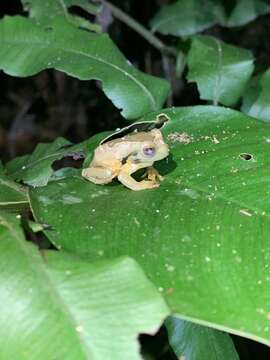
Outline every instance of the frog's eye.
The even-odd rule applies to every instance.
[[[150,157],[154,156],[156,151],[154,147],[147,147],[143,148],[143,152],[145,156],[146,154],[146,156]]]

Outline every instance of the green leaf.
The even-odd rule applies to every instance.
[[[52,229],[45,233],[57,247],[98,259],[127,255],[136,259],[142,266],[147,275],[163,293],[173,312],[188,320],[245,336],[270,344],[269,310],[270,306],[269,287],[270,280],[269,269],[270,248],[269,244],[270,192],[269,125],[236,111],[218,107],[200,106],[194,107],[163,110],[171,119],[164,127],[164,134],[170,146],[171,158],[156,165],[166,178],[159,188],[137,192],[129,190],[117,182],[101,186],[76,177],[50,183],[47,187],[31,189],[30,200],[36,221],[51,225]],[[157,113],[146,116],[145,120],[155,120]]]
[[[232,341],[229,335],[220,331],[181,320],[175,317],[170,317],[164,322],[168,332],[169,342],[175,353],[180,359],[193,360],[203,359],[212,360],[239,360],[239,357],[235,349]]]
[[[266,14],[270,12],[270,5],[268,0],[268,2],[263,0],[238,0],[234,8],[228,18],[226,22],[226,26],[231,27],[236,26],[240,26],[246,24],[251,21],[257,18],[258,16]]]
[[[220,103],[224,105],[231,106],[235,104],[243,93],[245,87],[254,69],[252,54],[247,50],[229,45],[215,38],[207,36],[197,36],[192,39],[192,44],[188,56],[188,69],[189,67],[188,78],[188,82],[196,82],[199,90],[201,99],[208,100],[212,100],[214,104]]]
[[[102,30],[98,24],[93,24],[80,16],[74,15],[69,13],[69,7],[73,6],[77,6],[90,13],[95,14],[100,11],[100,6],[89,2],[88,0],[48,0],[45,2],[41,0],[22,0],[23,6],[25,11],[29,11],[30,17],[36,20],[39,25],[49,25],[55,17],[62,16],[66,21],[75,26],[84,28],[90,30],[99,32]]]
[[[264,0],[240,0],[234,1],[235,5],[228,15],[226,15],[227,12],[224,8],[225,2],[223,2],[212,0],[179,0],[171,4],[163,6],[152,19],[150,23],[152,31],[156,32],[156,31],[166,35],[171,35],[183,37],[196,34],[217,24],[227,27],[241,26],[257,18],[258,16],[266,14],[270,12],[270,3]]]
[[[28,205],[28,203],[27,192],[25,188],[8,179],[4,174],[3,172],[0,172],[0,209],[4,209],[2,208],[18,211],[22,209],[24,207]]]
[[[195,34],[204,30],[212,26],[217,23],[219,19],[223,18],[223,9],[219,2],[211,0],[179,0],[172,4],[164,6],[158,12],[151,21],[150,24],[152,31],[156,32],[157,31],[163,34],[168,34],[178,36],[187,36]]]
[[[104,92],[118,108],[122,109],[123,116],[132,119],[142,116],[147,112],[160,109],[166,98],[169,88],[168,83],[164,80],[143,73],[134,68],[124,57],[106,34],[98,35],[75,28],[62,18],[55,18],[49,28],[36,25],[34,21],[20,17],[5,17],[0,23],[0,68],[10,75],[17,76],[31,76],[45,69],[52,68],[56,69],[83,80],[97,79],[102,81]]]
[[[259,77],[257,77],[250,82],[249,86],[244,94],[243,99],[243,104],[241,110],[249,115],[264,121],[266,122],[270,122],[270,68],[264,74]]]
[[[90,139],[78,144],[72,146],[70,142],[63,138],[58,138],[52,143],[39,143],[31,155],[25,155],[14,159],[7,163],[6,167],[9,178],[19,181],[22,181],[26,184],[32,186],[45,186],[48,182],[66,178],[66,177],[75,176],[80,172],[78,169],[69,167],[64,168],[54,171],[52,167],[53,163],[57,160],[59,160],[64,157],[84,157],[85,153],[90,152],[85,160],[87,166],[92,158],[91,148],[97,147],[99,143],[109,132],[104,132],[94,136]]]
[[[1,303],[0,318],[1,329],[0,344],[0,353],[1,359],[17,359],[24,360],[39,359],[43,360],[54,359],[76,360],[87,359],[99,360],[110,359],[141,359],[139,352],[138,336],[140,332],[152,333],[156,331],[164,318],[168,313],[167,307],[160,296],[135,262],[127,258],[119,259],[91,264],[86,260],[53,251],[47,251],[43,258],[39,253],[36,247],[25,240],[18,223],[14,217],[0,213],[0,240],[1,266],[0,299]]]
[[[36,19],[39,23],[44,24],[48,23],[49,21],[55,17],[60,16],[68,16],[67,10],[64,2],[63,1],[53,0],[47,0],[46,3],[44,1],[40,0],[22,0],[23,7],[25,11],[29,11],[29,13],[30,17]]]
[[[26,184],[33,186],[45,186],[48,182],[53,173],[52,165],[55,160],[61,159],[64,155],[70,151],[70,148],[66,148],[67,145],[70,145],[70,142],[62,138],[58,138],[52,143],[42,143],[38,144],[34,151],[32,155],[23,156],[22,158],[19,157],[12,160],[6,165],[8,176],[13,179],[18,181],[22,181]]]

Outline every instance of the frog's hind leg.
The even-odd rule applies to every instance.
[[[117,173],[111,169],[102,167],[89,167],[91,168],[86,168],[82,170],[82,176],[88,180],[96,184],[105,184],[110,183],[113,179],[113,178],[117,176]]]
[[[118,180],[124,185],[130,189],[136,191],[155,188],[159,186],[159,183],[155,181],[147,180],[143,180],[139,182],[134,179],[131,175],[133,173],[138,170],[140,166],[136,164],[126,163],[122,168],[119,173],[118,176]],[[142,166],[140,167],[146,166],[142,164]]]

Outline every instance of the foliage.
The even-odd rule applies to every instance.
[[[191,48],[187,59],[189,71],[188,76],[188,81],[194,81],[197,83],[201,98],[207,100],[212,100],[214,104],[220,103],[229,106],[235,105],[243,93],[243,91],[253,71],[253,59],[251,53],[245,50],[225,44],[215,38],[204,36],[197,36],[192,39]]]
[[[257,312],[268,307],[268,280],[266,267],[269,253],[267,235],[258,242],[258,232],[260,228],[268,228],[267,214],[269,203],[262,195],[270,190],[267,181],[267,171],[264,165],[268,163],[268,148],[267,135],[268,125],[228,109],[203,106],[162,111],[170,117],[170,123],[164,127],[164,134],[171,150],[171,160],[161,162],[160,169],[166,179],[158,189],[136,193],[117,184],[103,188],[88,182],[80,177],[68,177],[58,182],[51,182],[48,186],[30,189],[30,204],[37,222],[50,224],[54,230],[47,230],[46,235],[57,248],[81,255],[87,254],[92,260],[107,259],[127,255],[137,260],[147,275],[163,293],[170,307],[175,313],[198,322],[204,322],[216,324],[225,329],[264,341],[270,341],[270,337],[264,329],[268,327],[268,319]],[[184,131],[188,143],[183,143],[179,137]],[[251,260],[255,257],[261,265],[260,270]],[[147,116],[146,120],[153,120],[156,114]],[[249,295],[252,286],[255,290],[251,299]],[[76,226],[71,225],[72,219],[76,219]]]
[[[215,331],[211,328],[199,326],[190,322],[184,321],[174,317],[169,317],[165,322],[169,337],[169,341],[175,352],[179,357],[182,355],[186,358],[191,360],[202,359],[208,359],[210,360],[221,359],[239,360],[237,353],[233,346],[232,341],[228,334]]]
[[[243,103],[242,110],[249,115],[262,120],[266,122],[270,122],[270,97],[269,93],[270,85],[270,69],[269,69],[260,76],[255,78],[251,80],[248,88],[244,95],[243,99]]]
[[[0,173],[0,208],[6,207],[9,208],[13,207],[17,210],[21,205],[23,206],[28,204],[28,200],[26,195],[26,189],[9,179],[2,173]]]
[[[117,107],[123,110],[123,115],[129,118],[137,118],[150,111],[157,110],[162,106],[168,92],[168,86],[166,81],[144,74],[133,67],[123,56],[106,34],[94,34],[75,28],[62,17],[52,19],[49,27],[40,26],[33,21],[22,17],[7,17],[0,21],[0,37],[1,41],[0,56],[0,66],[5,72],[14,76],[30,76],[42,70],[52,68],[63,71],[82,80],[96,79],[102,81],[104,91]]]
[[[0,358],[37,359],[141,359],[146,356],[139,348],[138,337],[141,333],[154,334],[162,324],[166,327],[171,347],[177,357],[189,360],[206,359],[240,359],[228,333],[270,344],[269,309],[269,196],[269,104],[270,72],[268,65],[255,68],[253,55],[250,50],[222,41],[211,28],[222,25],[226,29],[242,26],[270,11],[269,2],[262,0],[234,1],[230,7],[225,1],[179,0],[159,9],[150,22],[152,33],[115,5],[106,1],[66,0],[57,1],[21,0],[27,15],[6,16],[0,20],[0,68],[7,74],[19,77],[28,77],[50,68],[81,80],[99,80],[102,84],[102,90],[126,120],[156,121],[158,114],[166,114],[169,120],[161,130],[170,148],[170,156],[154,165],[165,178],[159,188],[137,192],[131,191],[116,181],[105,186],[96,185],[81,178],[81,168],[74,168],[72,163],[57,167],[66,158],[83,161],[87,167],[95,149],[108,132],[100,133],[75,145],[61,136],[50,143],[39,143],[31,154],[15,157],[5,164],[0,163],[0,192],[1,300],[0,323],[2,327]],[[167,71],[173,63],[174,75],[195,84],[199,92],[200,106],[172,107],[162,109],[170,91],[174,91],[173,82],[139,70],[128,61],[98,21],[107,12],[129,26],[160,51]],[[160,40],[153,32],[171,35]],[[207,30],[207,34],[197,34]]]
[[[86,0],[74,0],[56,1],[52,0],[46,1],[46,6],[44,6],[44,2],[39,0],[21,0],[24,6],[24,10],[29,11],[29,16],[37,21],[41,25],[47,25],[51,23],[54,18],[59,16],[63,17],[70,23],[78,27],[84,28],[93,31],[100,32],[101,28],[97,25],[85,20],[83,17],[79,16],[69,13],[69,8],[73,6],[77,6],[91,14],[96,14],[100,11],[100,7],[96,4],[90,2]]]
[[[138,332],[155,332],[159,323],[168,313],[165,303],[133,260],[126,258],[92,264],[87,260],[54,251],[47,251],[43,258],[34,245],[26,243],[18,221],[11,215],[0,213],[1,274],[2,278],[0,295],[2,306],[0,319],[2,323],[10,324],[1,337],[1,358],[34,359],[47,359],[51,358],[80,359],[139,359],[138,345],[135,340]],[[116,346],[115,338],[121,339]],[[135,305],[138,312],[132,311]],[[11,325],[16,323],[15,328]]]
[[[216,24],[220,24],[224,26],[232,27],[236,26],[243,25],[253,20],[260,15],[270,13],[270,4],[264,0],[236,0],[233,8],[228,12],[226,8],[226,2],[218,0],[191,0],[187,1],[183,0],[178,0],[171,5],[167,5],[161,8],[152,20],[150,24],[153,31],[157,31],[163,34],[169,34],[177,36],[184,36],[193,35]]]
[[[187,36],[195,34],[208,28],[218,22],[218,17],[222,18],[223,16],[222,8],[218,2],[211,0],[203,1],[205,0],[193,0],[189,1],[179,0],[172,4],[165,6],[155,15],[150,24],[153,31],[158,31],[164,34],[169,34],[177,36]],[[202,11],[198,11],[198,9],[202,9]]]

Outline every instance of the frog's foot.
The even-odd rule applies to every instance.
[[[117,175],[116,172],[115,172],[110,169],[101,167],[90,167],[82,170],[82,176],[88,180],[96,184],[106,184],[111,182],[113,178]]]
[[[152,189],[158,187],[159,187],[159,183],[155,181],[145,180],[140,181],[136,181],[135,179],[128,174],[122,173],[124,172],[120,173],[118,176],[118,180],[124,185],[128,188],[135,191],[143,190],[148,189]]]
[[[132,190],[137,191],[159,187],[160,184],[158,182],[149,180],[143,180],[139,182],[135,180],[132,176],[127,173],[123,172],[120,172],[119,176],[118,174],[118,179],[123,185]]]
[[[159,181],[163,181],[164,179],[164,177],[160,175],[156,169],[153,167],[151,166],[146,169],[147,174],[147,178],[151,181],[153,182],[157,182],[157,178]]]

